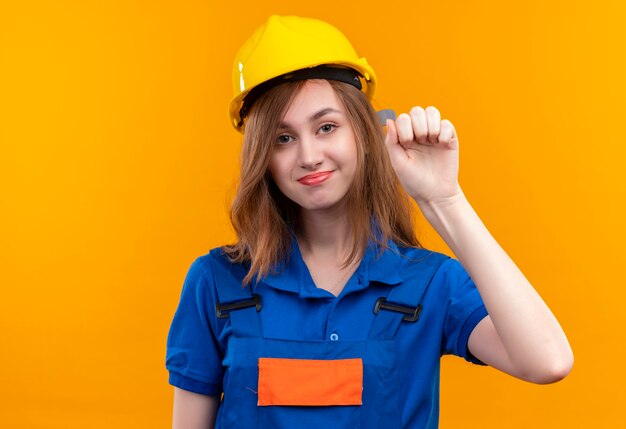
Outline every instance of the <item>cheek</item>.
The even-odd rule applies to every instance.
[[[358,175],[358,163],[356,159],[356,154],[354,154],[354,157],[350,164],[350,174],[352,183],[353,185]]]
[[[274,159],[270,159],[270,162],[268,163],[267,170],[272,178],[274,178],[275,166],[273,160]]]
[[[357,145],[354,140],[350,145],[346,145],[342,155],[349,170],[354,174],[358,168],[358,152]]]
[[[287,163],[283,154],[275,153],[271,155],[270,160],[268,166],[268,170],[271,176],[276,183],[280,183],[285,178],[288,173]]]

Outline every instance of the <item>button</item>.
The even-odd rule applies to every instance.
[[[332,341],[336,341],[340,338],[339,337],[336,333],[332,333],[330,336],[330,340]]]

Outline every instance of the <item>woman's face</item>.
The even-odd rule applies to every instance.
[[[345,109],[327,80],[309,80],[295,96],[277,131],[269,165],[271,175],[281,192],[305,210],[326,210],[339,207],[352,185],[357,170],[357,149],[354,132],[346,116]]]

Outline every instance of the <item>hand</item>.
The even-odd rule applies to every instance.
[[[424,109],[418,106],[412,108],[409,114],[404,113],[399,115],[395,121],[387,120],[387,133],[385,141],[394,170],[407,193],[420,205],[441,203],[457,197],[462,194],[458,181],[458,171],[459,149],[458,140],[454,127],[450,121],[441,119],[439,111],[431,106]]]

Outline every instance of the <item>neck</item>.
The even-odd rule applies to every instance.
[[[324,289],[336,296],[340,294],[351,274],[353,274],[360,262],[360,256],[347,265],[345,264],[349,255],[353,249],[353,238],[346,210],[304,211],[300,214],[300,227],[297,233],[298,244],[304,260],[314,282],[318,288]]]
[[[353,245],[352,234],[345,208],[335,208],[330,210],[318,211],[306,211],[302,210],[300,214],[300,227],[297,235],[300,248],[304,255],[315,255],[325,258],[333,259],[337,261],[343,261],[351,251]]]

